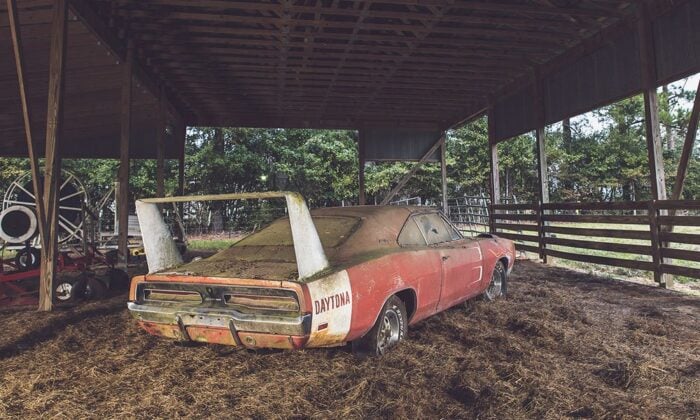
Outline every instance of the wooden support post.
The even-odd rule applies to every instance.
[[[24,67],[24,60],[20,24],[17,11],[16,0],[7,0],[7,7],[14,53],[18,82],[22,111],[25,134],[30,165],[38,225],[40,242],[42,249],[46,246],[47,242],[46,233],[46,220],[44,204],[41,192],[39,168],[37,156],[35,152],[31,124],[30,108],[28,102],[25,82]]]
[[[358,174],[359,192],[358,197],[359,205],[366,205],[365,173],[366,153],[366,139],[363,130],[359,130],[358,135],[358,157],[359,163]]]
[[[689,161],[692,155],[697,133],[700,114],[700,83],[699,81],[695,97],[693,108],[690,117],[682,152],[680,159],[674,186],[671,197],[672,200],[679,200],[683,192],[684,185],[687,174]]]
[[[500,181],[499,170],[498,149],[496,140],[495,127],[496,122],[493,108],[490,108],[488,112],[488,137],[490,153],[490,191],[491,207],[489,210],[489,215],[493,216],[493,206],[499,204],[500,204]],[[491,233],[496,233],[495,225],[495,221],[493,217],[489,217],[489,227]]]
[[[549,203],[548,164],[547,166],[546,149],[545,110],[545,106],[543,96],[543,86],[538,72],[536,72],[534,81],[535,89],[534,105],[537,127],[535,131],[536,137],[536,147],[538,175],[538,199],[537,215],[540,259],[547,264],[547,260],[544,228],[546,224],[543,220],[544,212],[541,205]]]
[[[133,45],[130,40],[124,64],[122,76],[121,109],[120,163],[118,175],[118,180],[117,209],[119,225],[118,234],[118,262],[121,267],[126,267],[128,263],[128,237],[129,203],[130,151],[132,96],[133,62]]]
[[[646,5],[640,5],[638,9],[639,13],[638,26],[638,33],[640,52],[640,60],[645,108],[645,126],[652,197],[654,201],[667,200],[662,141],[660,130],[658,100],[656,85],[656,62],[652,30],[648,11]],[[672,287],[672,276],[661,273],[660,266],[666,262],[662,257],[663,253],[659,251],[652,254],[659,256],[654,258],[654,275],[655,281],[664,287]],[[657,246],[662,248],[668,244],[657,242]],[[659,210],[661,216],[666,215],[666,210]]]
[[[445,215],[449,216],[449,212],[447,192],[447,177],[446,154],[446,141],[443,141],[440,147],[441,178],[442,192],[442,203],[443,211]]]
[[[44,194],[44,208],[46,212],[46,242],[42,252],[39,298],[39,310],[48,311],[52,310],[52,295],[58,249],[58,197],[61,168],[60,145],[64,83],[64,78],[67,38],[67,14],[68,10],[66,0],[55,0],[52,19],[50,60],[49,58],[49,81],[45,159]]]
[[[165,101],[165,92],[163,87],[161,86],[159,98],[159,119],[157,127],[156,146],[156,197],[164,197],[165,193],[164,179],[165,177],[165,142],[167,119],[166,110],[167,105]]]
[[[445,133],[442,133],[440,137],[422,157],[419,161],[415,163],[408,173],[403,176],[397,183],[395,187],[388,193],[386,197],[382,200],[381,205],[388,205],[393,197],[398,193],[415,174],[431,156],[435,153],[445,140]]]
[[[538,177],[538,197],[537,216],[539,243],[540,260],[547,264],[547,256],[545,252],[545,234],[544,229],[545,223],[543,220],[544,211],[542,209],[543,204],[549,203],[548,177],[547,170],[546,152],[545,150],[546,144],[545,140],[546,138],[544,126],[536,128],[536,145],[537,155]]]

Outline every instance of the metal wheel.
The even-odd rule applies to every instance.
[[[63,302],[70,301],[74,297],[73,294],[74,289],[73,284],[69,282],[64,281],[57,284],[54,289],[54,295],[57,301]]]
[[[59,243],[61,244],[82,238],[83,230],[83,223],[82,216],[83,206],[87,201],[87,194],[84,186],[74,174],[64,170],[61,174],[59,186]],[[35,209],[35,198],[31,175],[28,171],[13,181],[6,191],[3,201],[3,210],[16,205]],[[35,238],[34,246],[38,245],[38,238]],[[43,177],[38,181],[43,185]]]
[[[391,348],[395,347],[404,337],[406,333],[408,320],[407,313],[405,305],[401,299],[394,295],[388,299],[381,311],[377,320],[373,327],[362,337],[352,342],[353,352],[360,355],[383,355]]]
[[[401,327],[400,322],[400,315],[392,307],[384,314],[378,336],[377,345],[378,353],[383,354],[391,347],[395,345],[399,342],[401,334],[400,331]]]
[[[498,262],[495,267],[488,287],[483,295],[484,300],[491,301],[502,295],[503,287],[505,282],[506,276],[506,272],[502,262]]]

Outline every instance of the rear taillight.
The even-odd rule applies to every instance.
[[[193,291],[170,290],[154,289],[144,289],[144,301],[150,301],[180,303],[180,302],[187,303],[202,303],[203,299],[200,293]]]
[[[292,295],[282,296],[278,296],[236,293],[224,294],[224,300],[227,305],[233,306],[243,310],[261,310],[287,312],[298,312],[300,309],[297,297]]]

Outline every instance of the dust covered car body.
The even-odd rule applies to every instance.
[[[171,338],[258,348],[298,348],[336,346],[351,342],[356,350],[380,354],[402,339],[409,325],[480,294],[492,300],[505,288],[505,279],[514,262],[514,248],[511,241],[494,237],[464,238],[438,211],[419,207],[373,206],[316,209],[309,213],[321,247],[322,261],[310,270],[302,264],[313,238],[300,244],[299,228],[293,212],[212,257],[179,265],[133,279],[128,309],[148,333]]]

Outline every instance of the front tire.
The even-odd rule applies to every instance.
[[[396,346],[399,342],[403,340],[406,334],[408,321],[406,308],[402,300],[396,296],[392,296],[384,305],[375,324],[372,328],[366,335],[352,342],[353,352],[357,354],[383,355],[391,348]]]
[[[507,273],[504,265],[500,260],[494,268],[490,282],[487,288],[482,295],[483,300],[488,301],[492,301],[503,295],[505,290]]]

